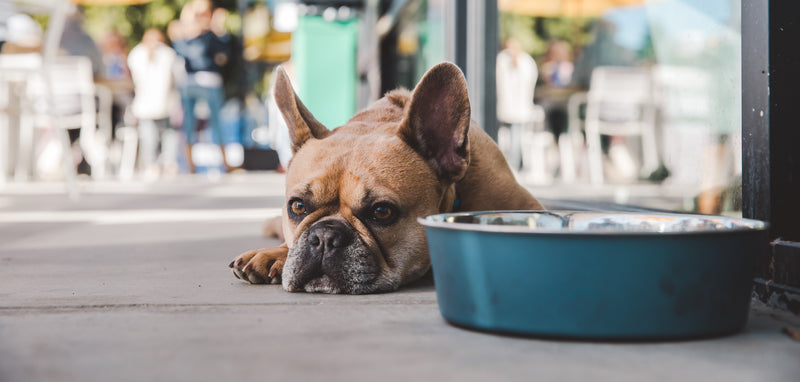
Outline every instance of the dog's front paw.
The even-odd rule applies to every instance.
[[[258,249],[246,252],[235,258],[229,265],[232,270],[235,277],[253,284],[280,284],[283,267],[288,254],[288,247],[284,246]]]

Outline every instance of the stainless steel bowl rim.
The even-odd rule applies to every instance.
[[[533,235],[604,236],[630,236],[697,235],[727,235],[733,233],[758,232],[768,230],[769,224],[760,220],[721,216],[691,214],[673,213],[581,211],[556,210],[550,211],[483,211],[448,213],[431,215],[418,219],[419,223],[427,227],[475,232],[498,233]],[[532,228],[527,226],[513,225],[483,224],[456,222],[448,222],[444,220],[453,217],[466,217],[516,215],[526,215],[524,214],[554,216],[571,219],[575,217],[588,216],[611,218],[626,218],[675,219],[687,221],[724,222],[733,224],[733,227],[717,228],[702,228],[696,227],[690,230],[660,231],[628,229],[624,230],[609,229],[587,230],[578,230],[570,228]]]

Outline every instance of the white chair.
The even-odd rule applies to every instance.
[[[557,147],[553,133],[547,130],[545,124],[545,110],[542,106],[533,104],[531,121],[522,126],[520,137],[512,137],[512,142],[520,142],[522,167],[526,174],[529,181],[534,184],[551,184],[554,180],[550,157],[548,154],[555,153]]]
[[[42,70],[28,80],[25,106],[22,111],[20,127],[20,150],[18,164],[15,172],[18,180],[25,180],[30,175],[34,149],[34,128],[39,127],[62,129],[80,129],[80,137],[79,144],[96,177],[103,178],[105,171],[106,160],[105,147],[105,138],[97,130],[97,110],[91,62],[88,58],[75,56],[54,57],[50,62],[43,63]]]
[[[581,114],[581,109],[585,107],[587,100],[587,92],[580,91],[570,95],[567,100],[567,114],[568,120],[567,131],[561,134],[558,140],[560,159],[561,177],[563,182],[569,184],[575,182],[579,176],[587,166],[585,154],[584,120]]]
[[[511,50],[503,50],[497,57],[496,83],[497,87],[497,119],[502,124],[498,130],[498,144],[506,157],[509,164],[515,172],[521,164],[520,171],[530,182],[537,184],[546,184],[553,182],[553,177],[548,170],[548,151],[556,146],[553,134],[545,129],[545,111],[543,107],[533,103],[535,88],[539,74],[536,62],[523,51],[515,58]]]
[[[67,192],[72,199],[77,199],[79,192],[75,176],[75,168],[72,163],[69,138],[66,130],[59,128],[62,121],[49,112],[55,108],[56,102],[53,96],[51,79],[46,69],[47,65],[53,61],[57,54],[66,19],[66,15],[74,9],[74,5],[70,2],[65,0],[16,0],[15,5],[19,11],[34,14],[48,14],[48,25],[44,35],[44,41],[41,55],[37,58],[35,63],[25,68],[25,88],[27,88],[28,82],[38,75],[42,85],[44,102],[52,126],[56,127],[57,135],[62,148],[62,164]],[[32,142],[33,132],[31,127],[22,127],[23,121],[30,116],[24,113],[29,110],[25,100],[20,100],[19,112],[20,124],[20,142]],[[30,162],[21,165],[25,171],[21,173],[15,173],[15,175],[26,179]],[[30,146],[24,148],[20,144],[20,150],[29,150],[24,152],[25,156],[31,155]]]
[[[703,161],[704,151],[718,142],[712,114],[712,82],[709,74],[706,70],[696,67],[686,66],[658,65],[653,67],[655,98],[658,105],[659,115],[658,119],[663,139],[662,155],[665,166],[670,170],[669,184],[695,187],[701,184],[702,171],[698,167]]]
[[[538,160],[544,157],[543,149],[554,141],[551,133],[544,129],[545,115],[544,109],[539,105],[533,105],[531,120],[523,123],[499,126],[497,143],[513,170],[541,180],[540,175],[545,173],[544,160]],[[520,166],[518,170],[516,166]]]
[[[590,181],[595,184],[602,184],[604,180],[603,164],[604,162],[601,145],[601,135],[632,137],[641,138],[643,162],[641,168],[642,173],[655,171],[658,167],[658,153],[655,129],[655,107],[653,99],[652,79],[649,69],[634,67],[614,67],[606,66],[593,69],[587,100],[585,126],[588,154]]]
[[[31,54],[0,54],[0,146],[0,183],[8,180],[16,167],[19,137],[19,124],[22,108],[21,100],[24,96],[27,81],[38,72],[42,62],[41,54],[29,53]]]

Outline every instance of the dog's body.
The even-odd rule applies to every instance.
[[[329,131],[312,116],[295,95],[285,74],[279,70],[274,97],[289,126],[294,156],[287,172],[286,187],[287,204],[282,217],[284,246],[245,252],[231,263],[235,276],[252,283],[281,282],[287,291],[342,293],[370,293],[391,291],[424,275],[431,268],[424,229],[416,220],[427,215],[455,211],[496,210],[539,210],[544,208],[515,179],[498,147],[471,119],[466,84],[458,67],[445,63],[432,68],[423,78],[413,92],[402,90],[393,91],[333,131]]]

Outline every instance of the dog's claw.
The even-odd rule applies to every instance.
[[[229,268],[233,268],[234,266],[234,262],[236,261],[231,261],[229,265],[228,264]]]

